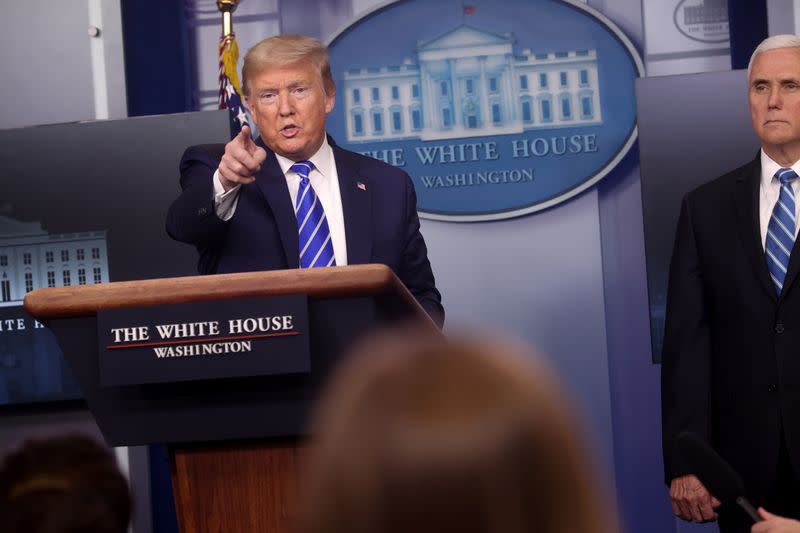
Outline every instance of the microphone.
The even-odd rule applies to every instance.
[[[682,457],[686,464],[712,494],[723,503],[735,503],[741,507],[755,523],[762,521],[755,508],[745,497],[745,488],[741,477],[728,463],[703,440],[696,434],[689,432],[681,432],[677,437],[675,443],[677,453]]]

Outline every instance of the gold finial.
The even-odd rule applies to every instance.
[[[218,9],[222,14],[223,18],[223,37],[233,33],[232,24],[232,14],[241,0],[217,0],[216,2]]]

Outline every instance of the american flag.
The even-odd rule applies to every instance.
[[[241,92],[237,70],[239,52],[234,33],[221,36],[219,43],[219,82],[218,105],[219,109],[228,109],[231,123],[231,133],[234,137],[245,124],[249,124],[248,115],[241,98]]]

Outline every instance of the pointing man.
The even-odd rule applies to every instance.
[[[325,133],[325,118],[334,109],[336,90],[329,66],[327,49],[317,40],[294,34],[263,39],[246,54],[242,73],[244,98],[261,136],[253,142],[247,127],[228,144],[189,147],[181,163],[181,196],[172,204],[167,217],[167,232],[175,239],[196,245],[200,253],[199,269],[202,274],[370,263],[382,263],[390,266],[432,318],[440,324],[445,320],[416,211],[416,195],[409,175],[397,168],[338,147]]]

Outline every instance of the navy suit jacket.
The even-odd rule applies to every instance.
[[[759,214],[760,158],[696,189],[684,196],[670,270],[662,364],[662,411],[666,483],[677,476],[693,473],[673,450],[674,438],[683,429],[701,434],[741,475],[751,502],[763,505],[775,481],[782,432],[795,470],[800,473],[800,277],[800,245],[794,244],[782,294],[778,296],[771,281],[761,241]]]
[[[197,270],[203,274],[299,268],[299,256],[297,223],[285,177],[273,152],[259,138],[256,143],[267,151],[267,157],[253,184],[242,185],[235,214],[229,221],[222,221],[216,215],[213,203],[213,175],[224,152],[224,144],[193,146],[187,149],[180,164],[182,193],[172,204],[167,214],[166,229],[171,238],[197,246],[200,256]],[[348,264],[382,263],[390,267],[435,321],[441,325],[444,319],[444,312],[431,268],[416,209],[416,196],[412,181],[405,172],[383,162],[342,149],[329,138],[337,170],[344,218]]]

